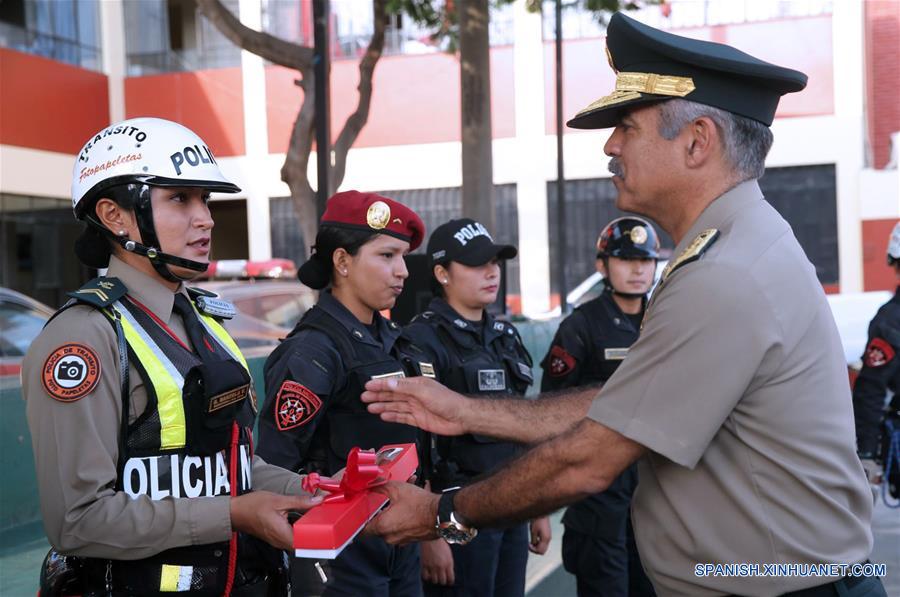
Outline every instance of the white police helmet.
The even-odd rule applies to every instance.
[[[893,266],[900,263],[900,222],[898,222],[893,229],[890,238],[887,251],[887,264]]]
[[[231,193],[241,192],[239,188],[223,176],[210,149],[196,133],[178,123],[158,118],[145,117],[131,119],[110,125],[97,133],[84,145],[77,157],[73,171],[72,188],[73,209],[77,218],[82,219],[87,210],[106,188],[131,183],[141,183],[153,186],[201,187],[211,191]]]

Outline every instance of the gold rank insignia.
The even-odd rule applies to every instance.
[[[391,220],[391,211],[389,205],[382,201],[376,201],[370,205],[367,211],[367,223],[370,228],[378,230],[385,228]]]
[[[669,262],[661,274],[660,283],[661,283],[678,268],[686,264],[699,259],[702,255],[713,243],[719,237],[719,231],[713,227],[705,230],[698,234],[677,258]]]
[[[645,227],[641,226],[636,226],[631,229],[629,234],[631,241],[635,244],[642,244],[646,242],[648,238],[648,233]]]

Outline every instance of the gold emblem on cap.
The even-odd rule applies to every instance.
[[[390,221],[391,215],[390,207],[384,201],[376,201],[370,205],[367,211],[367,223],[370,228],[378,230],[385,228]]]
[[[618,73],[618,69],[615,66],[613,58],[608,46],[605,49],[607,59],[610,67],[614,72]]]
[[[635,244],[642,244],[646,242],[648,238],[648,234],[647,229],[643,226],[634,226],[630,231],[630,235],[631,241]]]
[[[684,97],[696,89],[693,80],[688,77],[669,76],[652,73],[624,72],[617,72],[615,91],[597,100],[579,112],[575,117],[612,105],[641,98],[643,93],[650,94],[677,97]]]

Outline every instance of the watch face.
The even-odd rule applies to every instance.
[[[450,522],[451,523],[443,523],[438,530],[440,536],[449,544],[455,544],[464,545],[470,542],[477,534],[477,530],[473,529],[465,530],[458,527],[454,523]]]

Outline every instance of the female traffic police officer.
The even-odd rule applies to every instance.
[[[580,306],[561,323],[548,352],[541,364],[544,371],[541,387],[542,392],[605,382],[615,372],[630,347],[637,339],[648,293],[654,278],[656,261],[659,257],[659,239],[650,223],[639,217],[624,217],[612,221],[603,230],[597,242],[597,268],[604,276],[604,291],[600,296]],[[635,547],[629,512],[631,498],[637,483],[637,467],[632,465],[606,490],[569,507],[564,516],[563,559],[565,568],[576,576],[578,597],[599,596],[621,597],[653,595],[652,586],[644,573]]]
[[[401,352],[448,387],[466,394],[501,395],[523,395],[532,382],[531,358],[513,325],[494,319],[485,309],[497,299],[500,280],[499,260],[514,258],[518,252],[514,246],[495,244],[484,225],[469,219],[457,219],[439,226],[431,235],[427,251],[433,266],[433,287],[439,296],[431,301],[427,310],[406,327],[398,343]],[[484,530],[468,545],[451,545],[442,539],[422,543],[423,577],[428,595],[497,596],[523,595],[529,544],[528,530],[524,524],[506,529]],[[468,435],[457,438],[435,438],[436,452],[433,471],[428,475],[432,489],[437,492],[466,483],[476,476],[494,469],[517,453],[517,445],[479,436]],[[544,554],[550,541],[550,528],[546,517],[532,522],[530,548],[536,553]]]
[[[54,316],[33,343],[23,362],[22,374],[45,529],[53,547],[65,556],[50,555],[43,573],[45,595],[61,589],[91,595],[154,595],[178,590],[193,595],[275,595],[276,573],[283,567],[282,554],[249,535],[286,549],[292,541],[286,511],[307,509],[314,500],[300,497],[300,477],[254,457],[250,435],[255,413],[246,362],[220,322],[232,314],[230,304],[183,284],[207,269],[212,221],[207,204],[210,191],[237,193],[239,189],[223,177],[208,146],[195,133],[173,122],[152,118],[138,118],[111,125],[92,137],[79,152],[73,174],[72,192],[75,214],[88,225],[76,244],[76,254],[90,268],[108,267],[108,275],[89,282]],[[82,569],[76,585],[52,586],[62,562]],[[289,497],[251,488],[298,495]]]
[[[331,196],[322,217],[312,256],[298,271],[299,280],[313,289],[331,288],[320,295],[317,305],[307,312],[284,342],[270,356],[265,364],[266,398],[260,418],[260,453],[267,460],[293,470],[335,473],[344,467],[351,448],[376,449],[387,444],[416,442],[419,433],[413,427],[382,422],[378,416],[369,414],[359,398],[367,381],[376,377],[404,376],[418,371],[405,369],[393,348],[400,328],[378,313],[393,306],[408,275],[404,257],[421,243],[425,226],[414,212],[394,200],[374,194],[349,191]],[[358,537],[331,564],[323,595],[409,596],[421,594],[418,546],[392,547],[377,537]]]

